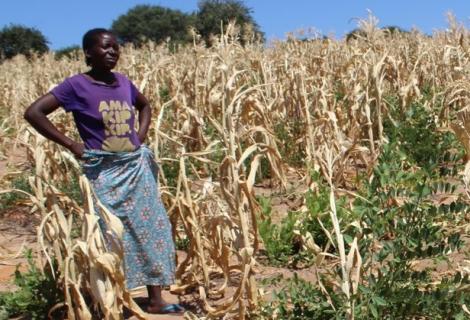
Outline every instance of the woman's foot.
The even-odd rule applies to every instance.
[[[183,313],[186,310],[178,304],[169,304],[164,301],[162,297],[161,286],[149,285],[147,286],[148,292],[148,302],[147,312],[155,314]]]
[[[176,313],[176,314],[180,313],[184,313],[185,310],[181,305],[177,304],[172,304],[150,303],[147,308],[147,312],[149,313],[156,314],[165,314]]]

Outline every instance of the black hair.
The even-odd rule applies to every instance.
[[[95,28],[87,31],[84,35],[82,41],[82,49],[86,54],[86,50],[90,49],[96,42],[97,38],[97,36],[104,33],[113,34],[110,30],[103,28]],[[85,56],[85,60],[87,65],[91,65],[90,64],[89,58]]]

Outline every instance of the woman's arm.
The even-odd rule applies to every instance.
[[[138,136],[141,143],[145,141],[150,124],[151,120],[151,109],[148,101],[144,95],[138,92],[136,96],[136,102],[135,107],[139,112],[138,119],[139,123]]]
[[[56,110],[60,105],[60,104],[53,94],[49,93],[41,97],[28,107],[24,114],[24,118],[41,134],[45,137],[63,146],[71,151],[75,156],[79,158],[83,155],[84,145],[81,143],[76,142],[66,136],[55,127],[46,116]]]

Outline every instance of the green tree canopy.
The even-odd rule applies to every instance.
[[[386,26],[380,29],[385,32],[386,37],[387,36],[398,35],[402,35],[409,34],[410,32],[398,26]],[[349,41],[355,39],[366,38],[367,34],[364,30],[359,28],[355,28],[346,35],[346,41]]]
[[[250,25],[253,31],[260,39],[264,41],[264,33],[260,30],[259,26],[255,21],[252,15],[252,10],[245,5],[243,1],[239,0],[201,0],[198,5],[198,10],[196,15],[197,19],[197,29],[201,36],[208,41],[211,34],[216,35],[221,33],[221,20],[223,23],[224,29],[229,22],[233,20],[242,28],[241,33],[244,34],[248,25]]]
[[[174,42],[185,42],[191,39],[188,31],[192,21],[192,16],[179,11],[159,6],[145,5],[137,5],[125,14],[118,17],[112,24],[111,30],[115,33],[119,40],[125,43],[132,43],[136,45],[140,45],[147,40],[151,40],[157,42],[165,41],[168,37]]]
[[[367,33],[363,30],[359,28],[355,28],[346,35],[346,41],[354,40],[356,39],[365,38],[367,37]]]
[[[64,57],[73,58],[73,57],[77,57],[80,53],[82,49],[81,48],[79,45],[70,45],[72,46],[68,46],[55,51],[55,57],[56,59],[60,59]]]
[[[381,29],[385,31],[388,35],[403,35],[410,34],[410,32],[398,26],[390,25],[392,26],[386,26],[382,28]]]
[[[27,27],[20,25],[13,25],[6,26],[0,30],[0,60],[11,58],[18,54],[23,54],[29,57],[33,52],[41,54],[46,52],[49,50],[48,46],[48,42],[44,35],[38,30],[34,28]]]

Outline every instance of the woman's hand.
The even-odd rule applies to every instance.
[[[83,155],[85,149],[84,144],[73,141],[69,148],[68,148],[74,155],[77,159],[81,159]]]

